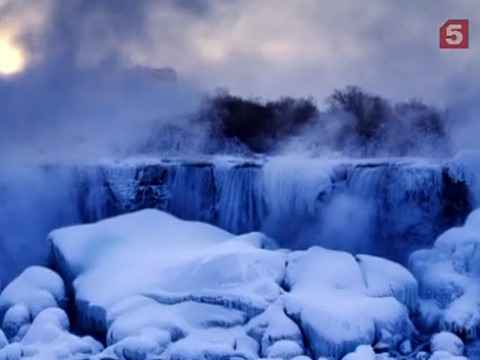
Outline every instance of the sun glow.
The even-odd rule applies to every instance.
[[[23,50],[18,46],[12,42],[7,39],[0,38],[0,75],[12,75],[21,71],[22,71],[25,66],[26,62],[25,54]]]

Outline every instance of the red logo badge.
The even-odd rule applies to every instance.
[[[439,30],[439,35],[440,49],[467,49],[469,46],[469,24],[468,20],[462,19],[451,19],[446,21]]]

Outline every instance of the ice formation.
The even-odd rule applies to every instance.
[[[385,261],[383,267],[378,267],[374,260],[370,266],[361,266],[362,262],[369,263],[372,258],[364,257],[360,260],[347,253],[315,247],[303,252],[294,252],[289,254],[285,283],[290,292],[286,296],[286,312],[299,323],[315,357],[328,356],[338,358],[362,344],[372,344],[384,333],[397,334],[397,342],[411,336],[414,328],[409,319],[409,312],[407,306],[414,306],[411,302],[412,293],[416,292],[417,282],[403,267]],[[379,270],[392,276],[392,283],[397,282],[395,286],[390,286],[390,282],[378,274]]]
[[[32,267],[27,269],[0,293],[0,317],[3,331],[0,329],[0,360],[26,359],[37,360],[48,360],[82,358],[98,353],[103,350],[103,346],[98,342],[89,336],[79,337],[70,333],[70,322],[68,316],[62,308],[65,304],[66,300],[65,288],[62,279],[55,273],[47,268],[37,267]]]
[[[430,342],[430,347],[432,352],[441,351],[445,351],[455,356],[462,356],[464,353],[464,344],[462,340],[457,336],[451,333],[445,332],[436,333],[432,338]]]
[[[56,269],[71,283],[81,328],[106,337],[107,348],[100,356],[117,356],[131,358],[162,355],[167,359],[240,358],[246,359],[271,358],[289,359],[301,356],[332,356],[339,358],[363,344],[374,345],[386,333],[395,344],[410,337],[414,330],[409,318],[409,308],[414,310],[417,299],[417,283],[407,270],[394,262],[364,255],[353,256],[347,253],[315,247],[307,251],[295,251],[276,249],[274,241],[258,232],[237,236],[203,223],[184,221],[157,210],[145,210],[95,223],[56,230],[50,236]]]
[[[432,248],[419,250],[410,255],[409,268],[419,281],[419,288],[421,298],[419,308],[420,323],[428,330],[432,331],[439,330],[445,330],[456,333],[466,338],[473,338],[477,336],[480,323],[480,262],[480,210],[475,210],[469,216],[464,226],[452,228],[438,237]]]

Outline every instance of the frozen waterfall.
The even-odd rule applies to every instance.
[[[0,180],[0,261],[3,277],[9,279],[28,265],[46,263],[46,234],[56,227],[78,223],[86,223],[145,208],[155,208],[167,211],[183,219],[205,221],[237,234],[259,230],[276,239],[285,247],[294,249],[305,248],[315,244],[337,249],[376,254],[403,261],[412,250],[430,245],[441,232],[448,228],[462,223],[471,209],[480,203],[480,168],[468,157],[445,161],[415,160],[333,160],[286,158],[281,157],[268,159],[212,159],[197,161],[171,160],[137,161],[61,166],[63,165],[17,168],[3,170]]]

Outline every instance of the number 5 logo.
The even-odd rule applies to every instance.
[[[445,22],[439,30],[440,49],[467,49],[469,45],[469,25],[468,20],[452,20],[452,19]]]

